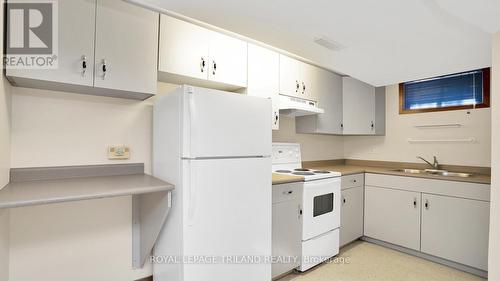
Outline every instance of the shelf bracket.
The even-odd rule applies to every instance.
[[[132,196],[132,265],[134,269],[142,268],[151,252],[154,246],[171,208],[172,200],[171,191],[160,191],[151,193],[135,195]]]

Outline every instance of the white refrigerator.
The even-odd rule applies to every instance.
[[[176,185],[172,195],[172,207],[154,250],[153,277],[155,281],[271,281],[271,264],[266,260],[271,254],[272,189],[271,166],[272,129],[268,117],[271,110],[270,100],[238,94],[189,86],[183,86],[157,100],[154,110],[153,173],[157,177]]]

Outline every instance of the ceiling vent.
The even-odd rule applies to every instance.
[[[339,51],[345,48],[345,46],[335,41],[325,37],[318,37],[320,38],[315,38],[314,41],[315,43],[328,49],[334,51]]]

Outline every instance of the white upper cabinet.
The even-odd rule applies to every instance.
[[[157,68],[156,70],[158,47],[158,25],[159,17],[157,13],[122,1],[110,0],[98,0],[97,4],[95,58],[95,87],[153,94],[156,92],[157,80]]]
[[[343,77],[343,134],[350,135],[370,135],[375,134],[375,87],[350,77]]]
[[[315,78],[314,89],[316,93],[318,105],[320,108],[324,109],[325,113],[298,117],[296,119],[296,131],[299,133],[335,134],[342,134],[343,103],[342,98],[342,78],[338,75],[322,69],[317,69]]]
[[[203,28],[199,26],[170,17],[171,16],[161,15],[160,24],[159,63],[158,67],[160,80],[177,83],[188,83],[215,88],[226,89],[235,89],[247,87],[247,43],[241,40]]]
[[[178,74],[184,76],[202,79],[208,79],[209,63],[209,42],[210,32],[203,28],[165,15],[161,15],[160,22],[159,61],[159,71]]]
[[[279,54],[275,52],[265,48],[251,44],[248,44],[248,83],[246,91],[247,95],[272,99],[272,111],[270,115],[273,130],[279,130],[279,73]]]
[[[324,81],[320,81],[320,73],[322,69],[284,55],[280,55],[280,94],[290,96],[301,98],[303,99],[316,101],[320,85]]]
[[[317,101],[319,96],[320,92],[324,90],[326,86],[322,84],[326,82],[324,75],[325,70],[315,66],[301,62],[300,63],[300,76],[302,80],[300,87],[300,93],[302,93],[302,97],[306,99],[311,100]]]
[[[58,68],[53,70],[6,70],[6,76],[15,85],[36,88],[65,91],[96,95],[108,96],[144,100],[156,92],[158,28],[158,13],[122,1],[108,0],[72,0],[58,2],[58,54]]]
[[[74,0],[70,1],[58,1],[58,68],[53,70],[43,69],[38,70],[22,69],[7,69],[6,74],[10,81],[23,87],[24,78],[29,79],[86,86],[93,86],[94,37],[95,27],[95,0]],[[33,2],[28,0],[23,0],[27,2]]]
[[[300,74],[300,61],[296,60],[284,55],[280,55],[279,62],[280,67],[279,74],[279,83],[280,87],[279,92],[280,94],[289,96],[300,97],[302,93],[300,87],[301,82],[299,78]]]
[[[209,47],[209,55],[210,59],[209,70],[210,68],[208,79],[212,81],[244,87],[247,87],[247,43],[245,42],[217,32],[211,32]]]

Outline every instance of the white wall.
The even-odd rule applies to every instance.
[[[146,171],[150,172],[151,155],[152,113],[152,104],[148,102],[141,102],[126,100],[30,89],[26,88],[12,88],[12,147],[11,167],[53,166],[123,163],[133,162],[146,164]],[[131,160],[108,160],[106,152],[108,145],[121,144],[129,145],[131,150]]]
[[[0,80],[0,190],[8,183],[9,179],[10,155],[10,96],[9,89],[10,87],[3,77]],[[0,210],[0,281],[9,281],[9,210]],[[4,5],[1,5],[0,10],[0,30],[3,30],[3,9]],[[0,50],[3,55],[3,35],[0,38]],[[0,69],[3,70],[3,64],[1,64]]]
[[[344,159],[344,146],[343,137],[339,136],[304,134],[299,134],[295,133],[295,119],[283,116],[280,116],[280,131],[273,131],[273,142],[295,142],[301,144],[302,160],[305,161],[321,160],[340,159]]]
[[[9,210],[0,210],[0,281],[9,281]]]
[[[8,183],[9,176],[10,160],[10,94],[9,92],[10,86],[3,76],[0,80],[0,189]],[[3,30],[3,4],[0,8],[0,30]],[[3,35],[0,39],[0,50],[3,55]],[[1,64],[0,68],[3,72],[3,64]]]
[[[471,114],[467,114],[467,110],[426,113],[399,115],[399,90],[398,85],[386,86],[386,136],[357,136],[344,138],[344,156],[348,159],[356,159],[405,162],[420,162],[416,158],[417,154],[430,159],[434,154],[442,164],[447,164],[477,166],[490,166],[491,127],[491,109],[482,109],[470,110]],[[468,138],[473,137],[477,139],[477,143],[445,143],[411,144],[407,142],[407,138],[422,139],[441,139]],[[413,126],[417,125],[440,124],[449,124],[452,123],[463,124],[462,128],[430,129],[418,129]]]
[[[10,86],[4,78],[0,78],[0,189],[7,184],[9,180],[10,160],[10,107],[11,103]]]
[[[498,266],[500,263],[500,183],[500,148],[498,144],[500,143],[500,31],[493,36],[492,57],[492,143],[496,144],[492,148],[492,181],[491,198],[490,221],[489,262],[489,280],[500,280],[500,269]]]
[[[124,163],[130,162],[145,163],[145,169],[148,174],[151,170],[152,144],[152,101],[143,102],[12,87],[12,167],[24,167]],[[152,271],[150,264],[139,270],[132,270],[131,265],[131,197],[118,198],[12,209],[10,213],[10,281],[118,280],[130,281],[151,275]],[[124,161],[111,161],[106,158],[106,147],[112,144],[125,144],[131,147],[131,159]],[[171,89],[172,85],[160,85],[160,91]]]
[[[10,240],[10,281],[29,281],[33,280],[42,281],[87,281],[91,280],[100,281],[120,280],[129,281],[141,278],[151,274],[151,267],[147,266],[142,270],[135,271],[131,269],[132,254],[131,249],[132,242],[131,211],[131,196],[108,199],[91,200],[58,204],[11,209]]]

